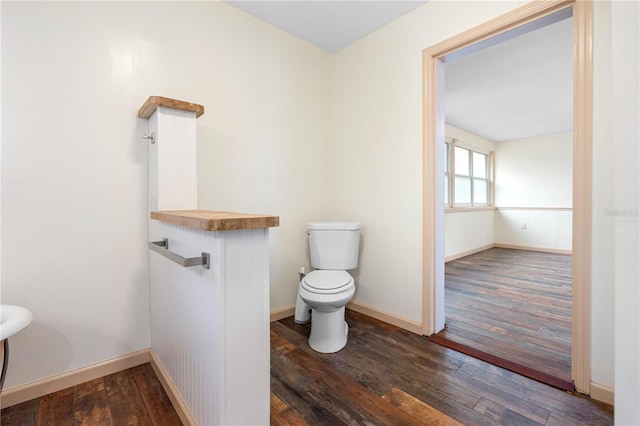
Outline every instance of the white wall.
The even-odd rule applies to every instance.
[[[495,157],[495,206],[500,207],[572,207],[572,192],[573,188],[572,177],[573,164],[572,148],[573,144],[571,132],[566,132],[520,139],[502,141],[496,144]]]
[[[593,380],[610,383],[614,368],[610,360],[615,359],[615,389],[616,425],[640,425],[640,275],[638,266],[640,262],[640,177],[637,166],[640,160],[639,142],[640,132],[638,121],[640,114],[640,48],[639,41],[640,7],[637,2],[595,2],[594,53],[595,98],[594,137],[598,142],[594,148],[593,251],[593,280],[603,286],[594,286],[592,312],[593,336]]]
[[[445,212],[445,261],[465,255],[481,249],[485,249],[489,246],[494,246],[496,235],[494,215],[496,214],[494,210],[476,210],[472,211],[457,211]]]
[[[216,154],[212,160],[202,201],[210,209],[280,214],[282,226],[271,229],[272,302],[276,307],[294,303],[298,267],[307,264],[305,222],[327,217],[326,156],[329,130],[327,96],[329,54],[220,2],[80,2],[60,3],[2,2],[2,302],[27,306],[35,316],[34,323],[12,340],[11,363],[5,385],[6,389],[149,347],[147,216],[147,145],[140,135],[147,130],[147,120],[136,118],[136,112],[149,95],[160,95],[204,104],[206,113],[196,121],[202,148]]]
[[[523,3],[499,2],[457,2],[431,1],[399,19],[333,55],[332,78],[333,114],[332,129],[333,211],[336,218],[353,218],[364,223],[361,262],[356,277],[357,287],[355,300],[416,322],[422,321],[422,50],[436,43],[499,15]]]
[[[495,213],[493,210],[449,211],[445,210],[445,260],[458,257],[489,246],[495,244],[495,230],[494,217]],[[445,136],[456,139],[465,146],[485,151],[495,151],[495,142],[477,136],[449,124],[445,124]]]
[[[572,179],[573,161],[572,156],[573,139],[572,131],[554,134],[496,142],[495,161],[495,204],[498,208],[495,215],[496,244],[567,251],[572,250],[572,211],[567,209],[572,208],[573,186]]]
[[[422,230],[421,203],[422,134],[421,121],[422,78],[421,54],[423,49],[516,7],[523,3],[499,2],[453,2],[431,1],[333,56],[333,151],[342,153],[335,161],[334,189],[335,211],[338,216],[351,216],[363,221],[366,228],[356,301],[360,301],[414,321],[421,321],[422,276],[421,247]],[[592,277],[592,379],[600,384],[613,387],[613,297],[612,276],[599,273]],[[595,30],[596,41],[594,55],[596,69],[606,65],[611,35],[627,39],[635,34],[632,25],[618,27],[598,25]],[[637,182],[625,182],[625,175],[609,178],[613,171],[612,164],[603,163],[594,168],[593,181],[598,183],[600,178],[611,179],[612,186],[594,185],[594,216],[602,216],[604,206],[597,203],[620,184],[637,188]],[[600,218],[593,223],[594,242],[593,270],[611,269],[610,257],[596,257],[597,253],[611,251],[618,245],[597,228]],[[598,129],[609,114],[606,106],[596,103],[594,122],[594,153],[612,146],[611,132],[602,132]],[[610,92],[610,80],[599,80],[596,74],[595,97],[611,103],[619,102],[623,94]],[[638,51],[631,49],[618,59],[620,65],[631,60],[637,63]],[[635,295],[632,285],[636,281],[622,283],[618,293]],[[601,20],[602,8],[609,8],[609,3],[595,1],[596,21]],[[620,348],[636,349],[633,343],[620,343]],[[632,139],[625,139],[620,145],[638,143]],[[638,386],[638,379],[631,381]]]
[[[484,139],[450,125],[446,125],[446,135],[474,147],[495,152],[494,159],[495,205],[500,208],[494,212],[445,212],[445,258],[455,257],[492,244],[557,251],[571,251],[572,247],[572,165],[572,133],[568,132],[504,141],[497,143]]]
[[[553,252],[569,253],[572,249],[572,210],[550,209],[518,209],[510,210],[496,209],[495,214],[495,244],[500,246],[546,250]]]

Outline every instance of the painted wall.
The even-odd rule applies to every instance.
[[[640,89],[639,85],[640,67],[640,5],[636,2],[595,2],[594,41],[594,159],[593,235],[592,352],[592,378],[595,382],[611,384],[615,369],[615,389],[616,425],[640,425],[640,294],[639,290],[640,272],[638,267],[640,258],[640,177],[637,166],[640,160],[638,118],[640,114]]]
[[[572,132],[554,134],[513,140],[502,141],[496,144],[495,159],[495,206],[500,207],[572,207],[572,172],[573,168],[572,157]]]
[[[360,220],[364,223],[361,261],[356,276],[357,289],[354,300],[416,322],[422,321],[422,50],[522,4],[515,2],[454,2],[432,1],[335,54],[332,59],[332,171],[332,209],[335,217]]]
[[[492,244],[565,251],[570,251],[572,247],[572,213],[570,209],[572,205],[572,133],[568,132],[499,142],[495,143],[479,137],[450,125],[446,125],[446,135],[478,148],[495,151],[495,205],[500,208],[494,212],[445,212],[445,258],[467,253]]]
[[[495,243],[498,245],[547,250],[553,251],[568,252],[572,250],[572,210],[555,210],[537,209],[507,210],[497,209],[495,213]]]
[[[495,215],[496,243],[498,244],[556,250],[570,251],[572,247],[572,213],[570,209],[573,203],[572,162],[572,132],[559,133],[519,139],[502,141],[496,144],[495,159],[495,203],[498,208]]]
[[[334,211],[338,217],[347,216],[363,221],[366,227],[361,264],[358,273],[358,290],[354,299],[414,321],[421,321],[422,278],[421,274],[422,230],[421,203],[422,107],[421,50],[516,7],[523,3],[499,2],[435,2],[426,4],[333,56],[333,104],[332,139],[335,155],[334,194]],[[594,381],[605,386],[614,386],[613,339],[614,321],[612,276],[599,272],[592,277],[592,376]],[[603,201],[617,184],[637,190],[637,181],[629,183],[623,170],[613,177],[613,164],[600,162],[592,174],[594,183],[601,178],[611,181],[611,186],[594,185],[594,219],[593,269],[608,270],[612,268],[610,256],[596,257],[596,253],[607,253],[631,243],[616,242],[597,228],[607,203]],[[595,98],[607,102],[596,106],[594,121],[594,153],[612,146],[611,132],[601,131],[598,127],[608,125],[606,105],[622,101],[627,94],[610,92],[612,82],[600,74],[596,74]],[[628,39],[637,33],[631,25],[605,26],[601,22],[596,26],[594,59],[596,70],[608,66],[612,37]],[[637,61],[639,51],[631,49],[617,59],[615,71],[621,75],[623,61]],[[603,14],[611,5],[607,2],[595,2],[596,21],[606,20]],[[637,280],[621,283],[615,294],[638,294],[630,287]],[[637,335],[628,343],[615,343],[621,347],[636,350]],[[617,84],[621,87],[632,80],[626,73]],[[632,138],[617,142],[622,145],[636,143]],[[628,265],[626,273],[635,277],[634,272]],[[619,125],[612,123],[608,130]],[[631,382],[640,385],[635,377]],[[637,234],[632,243],[637,244]]]
[[[485,249],[495,243],[496,234],[494,214],[495,216],[495,210],[482,210],[478,211],[453,211],[445,213],[445,263],[453,258],[459,257],[477,250]]]
[[[149,347],[147,215],[147,145],[140,135],[147,130],[147,121],[136,117],[137,110],[150,95],[161,95],[203,104],[206,112],[197,122],[199,143],[209,157],[201,197],[203,206],[211,209],[279,214],[282,226],[271,230],[272,303],[277,306],[293,303],[297,284],[297,269],[307,263],[305,222],[327,218],[327,149],[329,129],[328,101],[329,54],[220,2],[80,2],[58,3],[2,2],[2,302],[27,306],[36,317],[33,324],[13,339],[6,389],[116,357]]]
[[[450,211],[445,210],[445,261],[486,247],[495,243],[494,210]],[[496,143],[465,131],[449,124],[445,124],[445,137],[456,139],[466,146],[483,151],[495,151]]]

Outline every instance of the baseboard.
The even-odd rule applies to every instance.
[[[418,323],[396,315],[359,302],[350,302],[346,307],[352,310],[382,321],[399,327],[422,336],[422,325]],[[295,315],[295,305],[291,306],[282,308],[277,310],[271,311],[270,320],[272,322]]]
[[[0,405],[2,409],[24,402],[83,383],[140,365],[150,361],[150,349],[146,349],[86,367],[23,385],[11,388],[3,391]]]
[[[495,247],[494,243],[483,246],[470,250],[469,250],[456,254],[445,257],[445,263],[464,257],[484,251]]]
[[[194,426],[197,424],[190,411],[187,405],[168,374],[155,354],[152,350],[149,350],[150,363],[155,373],[162,385],[170,400],[184,426]]]
[[[291,305],[291,306],[286,307],[275,310],[270,312],[270,322],[274,322],[294,315],[295,313],[295,305]]]
[[[423,329],[422,324],[376,308],[359,302],[350,302],[347,306],[347,308],[352,310],[379,320],[396,326],[419,335],[423,335]]]
[[[614,406],[614,389],[608,386],[599,384],[591,381],[591,388],[590,397],[596,400]]]
[[[500,248],[520,250],[534,251],[558,254],[572,254],[572,250],[557,249],[549,248],[532,247],[526,246],[515,245],[495,243],[495,248]]]

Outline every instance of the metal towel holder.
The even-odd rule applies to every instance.
[[[149,242],[148,245],[150,249],[175,262],[184,267],[201,266],[207,269],[210,269],[210,253],[202,252],[200,257],[185,258],[168,250],[169,246],[167,238],[163,238],[161,241]]]

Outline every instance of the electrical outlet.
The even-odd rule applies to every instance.
[[[522,222],[521,225],[521,229],[525,230],[526,228],[527,230],[527,224],[526,222]]]

